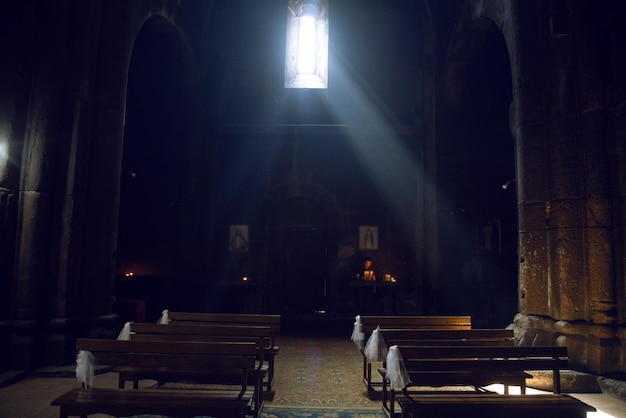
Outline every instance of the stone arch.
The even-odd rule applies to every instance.
[[[509,111],[512,100],[511,64],[504,34],[491,18],[480,14],[465,16],[456,28],[447,53],[438,116],[438,146],[443,150],[438,154],[439,164],[438,174],[440,215],[440,251],[447,264],[441,266],[439,284],[440,308],[446,312],[463,311],[471,314],[476,325],[503,327],[511,323],[516,313],[517,287],[517,243],[518,225],[514,181],[516,177],[515,144],[510,131]],[[490,236],[483,235],[483,228]]]
[[[174,273],[180,257],[180,224],[182,203],[185,198],[185,184],[187,165],[183,163],[189,154],[189,144],[192,133],[189,80],[187,75],[185,50],[179,31],[169,20],[159,15],[151,17],[144,22],[136,37],[129,67],[122,162],[122,177],[120,187],[120,207],[119,211],[117,275],[130,271],[138,275],[167,276]]]

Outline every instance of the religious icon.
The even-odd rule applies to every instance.
[[[501,253],[501,222],[499,218],[478,218],[476,221],[476,253]]]
[[[249,238],[248,225],[230,225],[229,242],[229,250],[232,252],[248,252],[249,248]]]
[[[359,248],[363,250],[378,250],[378,226],[359,226]]]

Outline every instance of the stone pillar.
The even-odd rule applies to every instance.
[[[554,291],[549,280],[548,226],[551,209],[546,185],[548,180],[548,147],[547,142],[545,69],[542,64],[547,52],[540,36],[547,30],[547,22],[543,21],[535,8],[525,6],[515,1],[512,11],[513,17],[506,27],[507,42],[511,55],[511,63],[513,86],[512,130],[516,144],[517,179],[516,186],[518,206],[519,232],[518,243],[519,261],[519,309],[522,314],[549,315],[551,310],[551,295]]]
[[[71,262],[72,280],[67,295],[67,311],[70,317],[79,321],[83,335],[99,336],[115,334],[120,325],[112,314],[115,277],[118,219],[124,128],[124,118],[128,69],[134,38],[128,20],[129,9],[125,2],[101,2],[101,8],[86,10],[88,21],[85,33],[86,40],[80,51],[84,56],[85,72],[81,80],[89,80],[87,88],[80,97],[80,109],[86,119],[80,119],[78,138],[83,143],[79,146],[77,158],[80,162],[79,168],[84,171],[79,183],[80,201],[72,218],[72,229],[78,234],[78,238],[71,242],[68,250],[73,258]],[[99,47],[94,50],[88,47],[95,44]]]
[[[626,13],[626,2],[610,2],[607,15],[609,21],[607,25],[611,30],[610,38],[611,50],[611,61],[609,67],[611,72],[614,76],[611,85],[611,95],[613,99],[611,106],[613,113],[613,130],[609,148],[614,151],[608,156],[614,170],[611,174],[611,185],[613,226],[614,230],[614,269],[617,324],[621,324],[617,330],[617,336],[620,342],[614,357],[619,359],[620,371],[626,371],[626,207],[626,75],[626,44],[622,41],[626,36],[626,27],[618,23]]]
[[[610,178],[608,152],[606,102],[605,63],[608,58],[602,46],[609,37],[604,16],[605,8],[583,2],[575,15],[577,63],[579,88],[580,136],[580,150],[583,156],[584,189],[587,195],[585,219],[585,242],[589,293],[590,321],[597,324],[615,323],[616,315],[615,287],[613,265],[614,254],[613,249],[610,191]]]
[[[65,179],[68,161],[67,154],[71,146],[68,134],[66,92],[68,49],[64,40],[68,37],[70,12],[68,2],[59,2],[54,5],[44,6],[41,11],[47,18],[40,22],[39,33],[45,34],[31,50],[35,51],[30,91],[30,98],[24,143],[24,156],[22,162],[22,171],[19,220],[18,257],[16,262],[17,278],[13,293],[15,329],[11,344],[16,360],[15,367],[27,369],[42,363],[45,340],[42,324],[53,315],[65,285],[65,277],[59,277],[59,249],[62,233],[62,223],[59,208],[65,207]]]
[[[127,64],[121,57],[128,57],[127,50],[119,51],[124,42],[109,45],[116,52],[104,60],[100,54],[100,34],[101,10],[96,3],[57,2],[42,6],[41,14],[47,16],[39,33],[46,34],[34,49],[41,52],[35,58],[29,107],[21,182],[19,251],[16,265],[17,279],[13,295],[15,329],[10,348],[17,360],[13,367],[29,369],[44,363],[59,364],[72,361],[74,354],[74,338],[80,333],[94,336],[93,328],[101,334],[113,326],[111,293],[113,288],[120,171],[124,92]],[[95,85],[104,97],[113,96],[114,106],[97,108]],[[113,74],[106,73],[112,68],[98,65],[98,60],[117,62],[122,70]],[[98,79],[96,68],[100,68],[106,76]],[[106,78],[115,80],[115,86],[107,85]]]
[[[549,69],[547,73],[550,88],[545,99],[551,104],[547,111],[549,119],[548,176],[548,194],[546,220],[548,231],[549,286],[550,290],[550,317],[565,320],[586,320],[586,286],[582,285],[584,274],[584,253],[583,249],[584,225],[584,190],[582,177],[578,174],[582,163],[580,150],[578,144],[578,120],[576,112],[575,94],[571,91],[574,85],[575,73],[572,68],[572,37],[569,31],[568,16],[556,15],[554,11],[550,18],[552,31],[549,38],[549,61],[543,62]]]
[[[8,42],[2,44],[8,47],[3,50],[3,64],[0,70],[0,137],[0,313],[0,371],[12,368],[10,341],[12,340],[13,326],[11,313],[15,272],[15,253],[17,244],[19,192],[20,186],[20,161],[22,157],[23,141],[25,127],[26,99],[30,81],[29,73],[30,53],[32,49],[34,31],[29,30],[34,24],[35,17],[30,13],[31,9],[29,2],[23,1],[4,5],[3,12],[14,23],[2,28]]]
[[[551,33],[547,43],[536,39],[537,45],[550,45],[550,50],[545,59],[537,59],[537,50],[528,56],[545,66],[545,77],[551,89],[536,95],[535,101],[519,104],[526,111],[539,107],[544,115],[544,142],[529,142],[523,116],[520,122],[521,143],[518,158],[522,175],[520,198],[520,252],[524,258],[529,254],[548,268],[520,269],[520,296],[528,298],[528,288],[536,286],[540,289],[532,293],[531,303],[521,303],[521,312],[514,321],[519,341],[525,345],[566,345],[572,364],[601,374],[619,371],[619,336],[614,327],[616,313],[612,206],[609,198],[611,181],[606,106],[606,52],[602,47],[606,42],[604,8],[589,4],[577,3],[577,7],[558,17],[562,31]],[[529,198],[531,194],[524,191],[533,179],[537,181],[536,187],[530,187],[538,196],[544,187],[545,202],[543,208],[546,236],[534,240],[525,236],[540,233],[539,228],[527,232],[528,225],[538,226],[541,218],[540,202],[535,197],[536,207]],[[536,167],[525,156],[543,159]],[[545,14],[546,21],[556,18]],[[523,27],[533,27],[527,23]]]

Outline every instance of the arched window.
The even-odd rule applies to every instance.
[[[328,0],[288,0],[288,15],[286,39],[285,76],[285,88],[327,88],[328,82]]]

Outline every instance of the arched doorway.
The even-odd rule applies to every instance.
[[[439,218],[441,259],[446,261],[442,266],[438,292],[439,310],[444,313],[472,315],[473,324],[479,327],[504,327],[511,323],[517,311],[517,221],[515,145],[510,128],[509,111],[512,100],[511,69],[506,45],[502,33],[491,20],[474,20],[466,31],[460,31],[456,41],[459,45],[448,58],[438,128],[438,170],[440,211]]]
[[[187,167],[184,162],[190,134],[189,97],[181,41],[175,27],[163,17],[156,16],[147,20],[139,32],[135,42],[131,58],[128,78],[120,195],[116,273],[118,277],[116,287],[118,298],[141,299],[146,301],[146,317],[156,318],[168,301],[164,299],[168,293],[164,288],[176,272],[181,249],[181,211]]]

